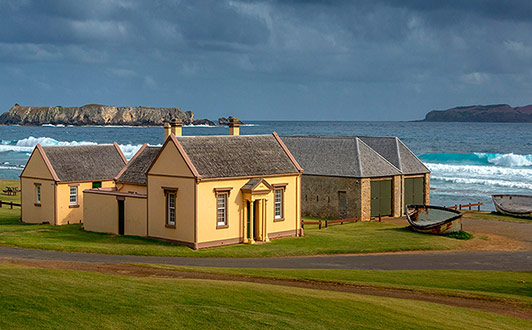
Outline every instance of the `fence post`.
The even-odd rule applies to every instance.
[[[2,201],[0,199],[0,209],[2,206]]]
[[[471,204],[469,204],[469,210],[473,209],[471,208]]]
[[[322,222],[323,221],[319,220],[319,229],[323,228],[322,227]]]
[[[10,204],[10,208],[13,209],[13,203],[11,200]]]
[[[380,212],[378,218],[379,220],[377,221],[381,222],[381,216]]]
[[[328,220],[324,220],[325,224],[325,228],[328,228]]]
[[[462,210],[462,204],[459,204],[459,210]]]
[[[478,211],[480,211],[481,206],[481,202],[478,202]]]

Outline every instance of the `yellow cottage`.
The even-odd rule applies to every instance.
[[[114,186],[114,178],[124,167],[127,161],[117,144],[110,145],[64,146],[43,147],[37,144],[20,176],[21,190],[21,221],[29,223],[47,223],[58,225],[83,222],[83,189]]]
[[[244,136],[238,135],[238,122],[232,122],[229,136],[180,136],[181,128],[179,124],[174,123],[172,129],[165,127],[166,142],[160,148],[143,146],[117,178],[115,189],[85,189],[85,221],[84,226],[85,230],[151,237],[183,244],[194,249],[241,243],[269,242],[269,239],[301,235],[300,216],[301,169],[277,134]]]

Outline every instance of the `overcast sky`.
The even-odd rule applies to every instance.
[[[443,109],[459,105],[505,103],[515,106],[532,103],[532,1],[467,0],[359,1],[130,1],[123,0],[79,1],[60,1],[0,0],[0,112],[7,111],[13,104],[70,106],[97,103],[121,106],[126,105],[175,106],[195,112],[196,116],[214,119],[220,116],[235,115],[243,119],[284,120],[418,120],[430,109]]]

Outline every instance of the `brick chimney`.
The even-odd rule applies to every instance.
[[[175,135],[176,137],[178,136],[182,136],[182,131],[183,123],[180,119],[174,118],[171,122],[171,133]]]
[[[239,135],[239,128],[241,125],[241,123],[239,119],[235,117],[230,117],[229,120],[229,135]]]
[[[171,132],[171,125],[168,123],[164,123],[164,139],[166,142],[166,139],[170,136]]]

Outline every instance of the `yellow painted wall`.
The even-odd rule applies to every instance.
[[[146,236],[147,224],[147,198],[126,197],[124,203],[124,218],[125,222],[124,227],[124,234],[127,235]]]
[[[83,214],[84,220],[83,228],[88,231],[118,234],[118,206],[116,196],[93,193],[83,193],[84,197]]]
[[[22,221],[28,223],[38,223],[47,222],[54,225],[54,207],[55,203],[54,192],[54,181],[50,180],[45,180],[25,178],[21,178],[21,192],[22,214]],[[36,198],[35,183],[41,183],[41,206],[35,206]]]
[[[57,197],[56,201],[57,223],[59,225],[66,224],[79,223],[83,222],[83,190],[92,188],[92,182],[88,182],[74,183],[76,182],[64,183],[57,183]],[[70,185],[75,185],[79,183],[78,190],[78,203],[79,207],[70,207]],[[114,187],[114,181],[110,180],[102,181],[102,187]]]
[[[46,179],[53,180],[53,178],[43,158],[38,149],[34,149],[34,151],[31,156],[26,165],[20,177],[30,177],[42,179]]]
[[[194,229],[195,211],[194,207],[195,193],[195,179],[192,174],[186,163],[173,143],[167,143],[161,151],[158,158],[148,173],[148,236],[191,243],[194,243]],[[176,199],[176,228],[166,228],[166,200],[164,192],[164,187],[178,188]]]
[[[234,179],[232,180],[203,181],[198,184],[198,243],[238,238],[243,237],[243,224],[245,203],[241,189],[250,179]],[[280,221],[274,222],[274,201],[273,192],[266,194],[254,195],[254,199],[266,199],[266,227],[268,234],[299,229],[299,222],[300,218],[299,209],[300,178],[296,175],[283,177],[269,177],[265,180],[271,184],[287,183],[284,199],[284,220]],[[228,200],[228,227],[217,229],[216,206],[216,199],[215,188],[226,188],[232,187]]]
[[[118,234],[118,207],[117,195],[85,192],[84,197],[83,215],[84,221],[84,229],[90,231]],[[146,223],[147,215],[146,210],[147,202],[147,198],[129,197],[118,196],[118,198],[124,198],[124,235],[146,236]]]
[[[125,193],[136,192],[134,193],[142,194],[146,194],[147,192],[147,186],[142,185],[138,185],[128,184],[117,183],[118,192],[119,191]]]

